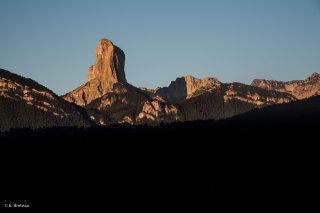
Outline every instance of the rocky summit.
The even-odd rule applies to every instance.
[[[70,102],[86,108],[89,112],[92,121],[101,125],[113,123],[122,123],[124,122],[134,124],[141,123],[156,124],[160,122],[165,122],[183,120],[180,112],[178,108],[175,104],[166,103],[162,98],[147,94],[146,92],[127,83],[125,75],[125,54],[120,48],[116,46],[108,39],[102,39],[98,42],[98,46],[96,49],[96,63],[88,69],[88,82],[63,96],[64,99]]]
[[[127,83],[124,70],[125,64],[125,55],[123,51],[112,43],[109,39],[102,39],[98,42],[98,46],[96,49],[96,63],[89,68],[88,75],[88,82],[65,95],[64,99],[81,106],[85,106],[95,99],[99,98],[105,94],[112,91],[115,84],[119,83],[125,85]]]

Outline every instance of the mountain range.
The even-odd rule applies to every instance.
[[[298,80],[286,82],[260,79],[254,79],[250,85],[239,83],[222,83],[217,78],[211,77],[199,79],[189,75],[172,81],[169,86],[155,89],[138,88],[127,82],[125,72],[125,52],[107,39],[101,39],[96,50],[96,63],[89,68],[88,75],[88,82],[60,97],[50,90],[34,81],[12,73],[6,70],[0,69],[0,131],[5,131],[14,128],[42,128],[56,126],[81,126],[104,125],[115,123],[121,123],[157,125],[163,123],[185,121],[215,119],[215,120],[227,118],[247,112],[253,109],[260,108],[276,104],[282,104],[312,97],[320,94],[320,77],[319,73],[314,73],[305,80]]]

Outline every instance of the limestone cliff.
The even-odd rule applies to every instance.
[[[320,76],[319,74],[315,72],[309,77],[305,80],[297,80],[285,82],[281,81],[270,80],[258,79],[253,80],[252,84],[251,85],[255,87],[259,87],[270,91],[278,91],[287,93],[292,94],[295,98],[300,99],[304,99],[315,95],[319,95],[320,93]]]
[[[163,98],[168,101],[180,101],[191,98],[204,93],[209,92],[214,89],[218,88],[221,84],[222,83],[218,81],[218,79],[212,77],[208,78],[199,79],[189,75],[184,77],[178,78],[174,81],[172,81],[168,87],[165,87],[156,89],[155,93]]]
[[[88,73],[88,82],[74,90],[68,93],[64,97],[64,99],[81,106],[84,106],[88,104],[92,101],[103,96],[105,94],[112,91],[114,84],[118,83],[123,84],[127,83],[124,70],[125,64],[125,55],[123,51],[112,43],[109,39],[102,39],[98,42],[98,46],[96,49],[96,60],[95,64],[90,67]]]

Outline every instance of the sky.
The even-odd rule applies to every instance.
[[[128,82],[137,87],[155,88],[159,86],[166,86],[178,77],[190,75],[200,78],[211,76],[216,77],[223,82],[239,82],[249,84],[256,78],[286,80],[305,79],[314,72],[320,72],[320,0],[127,0],[0,0],[0,67],[22,76],[34,79],[60,95],[67,93],[86,82],[88,69],[95,61],[95,50],[99,39],[108,38],[126,53],[125,71]]]

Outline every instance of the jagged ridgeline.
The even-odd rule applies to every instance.
[[[78,126],[105,125],[115,123],[145,124],[154,125],[179,121],[218,119],[228,118],[254,109],[276,104],[286,103],[315,96],[320,94],[320,77],[318,73],[313,73],[308,79],[288,82],[262,80],[253,80],[251,86],[239,83],[222,83],[217,78],[211,77],[200,79],[191,76],[179,77],[167,87],[152,89],[138,88],[127,82],[125,72],[125,52],[107,39],[101,39],[96,49],[96,62],[88,69],[88,81],[79,87],[61,97],[30,79],[27,79],[4,70],[0,71],[0,97],[1,105],[0,110],[1,116],[0,131],[16,128],[25,127],[35,128],[55,126]]]
[[[282,91],[272,90],[267,90],[263,88],[236,83],[232,83],[228,84],[222,83],[216,78],[211,77],[202,79],[198,79],[192,76],[187,76],[178,78],[167,87],[154,89],[140,88],[136,88],[127,82],[125,76],[125,55],[123,51],[109,40],[103,39],[98,42],[98,46],[96,50],[96,63],[88,69],[88,82],[63,96],[66,100],[84,107],[88,110],[101,112],[107,120],[91,116],[94,121],[101,124],[114,123],[114,122],[121,123],[125,122],[133,124],[155,124],[179,121],[183,121],[203,119],[218,119],[230,117],[248,111],[252,109],[280,103],[286,103],[298,99],[291,94]]]

